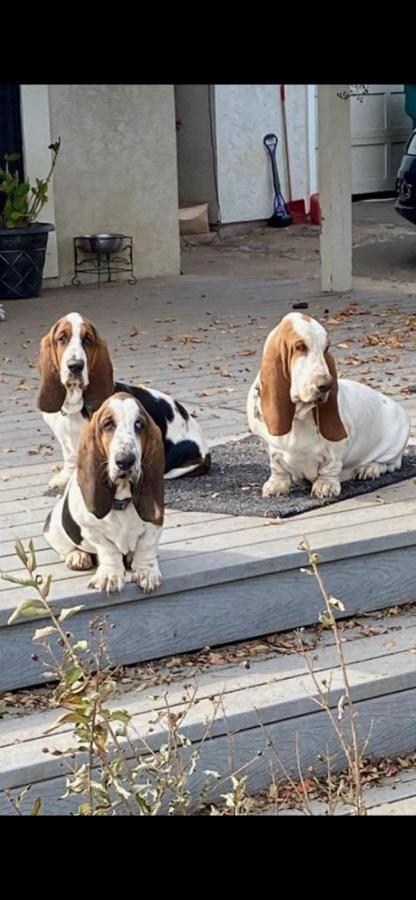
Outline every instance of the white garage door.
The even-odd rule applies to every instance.
[[[353,194],[367,194],[394,190],[397,171],[406,142],[412,129],[412,121],[405,111],[404,100],[404,85],[366,85],[368,93],[359,98],[351,98],[351,134]],[[317,89],[316,92],[316,134],[318,129],[317,104]]]

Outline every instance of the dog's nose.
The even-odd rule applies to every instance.
[[[332,380],[330,381],[326,381],[325,383],[318,385],[318,389],[320,393],[324,394],[330,391],[332,386]]]
[[[117,466],[120,470],[125,472],[131,469],[136,462],[136,458],[134,454],[130,452],[131,453],[125,453],[119,454],[115,457],[115,461]]]
[[[72,375],[80,375],[84,368],[84,361],[80,360],[81,361],[76,361],[68,364],[68,368]]]

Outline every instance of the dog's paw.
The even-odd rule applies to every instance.
[[[358,468],[358,469],[355,475],[355,480],[372,480],[377,478],[384,474],[387,470],[387,464],[384,463],[370,462]]]
[[[311,492],[311,496],[320,499],[325,499],[339,496],[341,489],[340,482],[334,479],[319,477],[313,484]]]
[[[272,475],[264,484],[262,490],[262,494],[263,498],[269,498],[275,496],[285,496],[289,494],[290,486],[290,480],[282,478],[278,478]]]
[[[124,569],[104,565],[100,565],[95,573],[88,583],[88,587],[101,591],[106,591],[107,593],[120,592],[125,584],[125,574]]]
[[[159,588],[162,581],[162,577],[158,567],[147,568],[149,567],[143,567],[134,573],[134,578],[144,593],[151,593]]]
[[[94,568],[94,560],[90,554],[80,550],[74,550],[68,554],[65,560],[66,566],[70,569],[76,571],[82,571]]]

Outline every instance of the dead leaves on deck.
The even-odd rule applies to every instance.
[[[406,396],[415,392],[413,385],[405,383],[411,379],[402,372],[409,364],[401,353],[416,350],[416,315],[402,312],[394,307],[363,309],[354,302],[337,313],[323,320],[324,324],[329,327],[329,332],[342,329],[339,342],[335,345],[337,349],[347,351],[345,355],[337,354],[337,367],[341,376],[350,377],[348,369],[357,369],[356,378],[361,382],[392,396]]]
[[[347,319],[351,316],[355,315],[359,312],[358,307],[358,303],[352,303],[340,312],[325,319],[324,320],[325,325],[335,326],[343,323]]]
[[[28,455],[33,456],[39,455],[46,456],[51,456],[55,452],[55,448],[48,444],[41,444],[37,447],[32,447],[27,450]]]

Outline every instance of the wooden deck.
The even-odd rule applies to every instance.
[[[53,576],[53,599],[56,606],[85,602],[86,610],[73,620],[74,633],[82,633],[91,611],[106,612],[114,626],[110,648],[113,663],[127,663],[255,636],[316,621],[322,605],[314,581],[298,572],[305,561],[298,549],[299,539],[306,534],[324,557],[323,573],[331,593],[344,599],[347,615],[415,599],[415,536],[416,485],[411,481],[272,525],[259,518],[168,511],[162,542],[161,560],[164,583],[157,595],[145,599],[137,587],[129,583],[121,594],[109,597],[86,589],[87,577],[67,571],[42,538],[42,525],[53,500],[44,494],[53,464],[59,461],[55,443],[34,406],[37,377],[35,362],[39,338],[61,314],[76,309],[90,316],[109,342],[118,377],[168,390],[195,410],[213,444],[246,430],[244,405],[248,388],[256,370],[265,335],[297,298],[308,298],[311,312],[321,317],[329,303],[332,317],[354,299],[361,312],[331,328],[332,345],[345,344],[336,351],[343,372],[379,384],[415,411],[415,401],[402,390],[414,379],[414,340],[408,325],[413,300],[405,295],[327,300],[301,285],[191,278],[144,281],[134,288],[71,289],[45,293],[38,301],[6,303],[8,321],[0,324],[0,409],[2,433],[2,470],[0,476],[0,564],[3,571],[21,572],[13,550],[16,537],[34,539],[40,565]],[[0,585],[0,691],[37,683],[42,677],[35,663],[31,663],[33,623],[29,621],[7,626],[8,617],[25,592],[2,581]],[[383,362],[373,360],[382,352],[373,346],[361,347],[365,333],[392,334],[387,309],[395,302],[397,310],[393,325],[407,331],[407,347],[383,350]]]
[[[294,653],[288,656],[271,655],[263,658],[251,658],[249,669],[234,665],[216,666],[191,678],[187,675],[156,692],[159,698],[149,697],[149,688],[124,694],[112,702],[116,707],[128,710],[131,716],[131,739],[139,755],[146,752],[142,739],[155,750],[168,739],[162,722],[155,721],[155,712],[164,708],[166,691],[171,712],[186,712],[180,728],[192,743],[186,753],[199,748],[200,757],[195,771],[188,783],[195,803],[206,782],[205,770],[216,770],[223,780],[213,783],[209,798],[212,802],[229,789],[228,774],[242,768],[247,778],[248,792],[255,793],[268,787],[272,779],[281,780],[289,774],[296,779],[312,765],[317,775],[326,775],[327,763],[318,757],[323,752],[330,754],[332,772],[345,766],[345,758],[327,713],[316,704],[317,692],[302,655]],[[415,658],[416,626],[414,612],[396,616],[392,629],[373,628],[380,633],[365,638],[358,629],[344,632],[344,646],[360,743],[367,742],[366,755],[397,757],[414,750],[416,742],[416,662]],[[57,720],[59,711],[52,710],[0,722],[0,815],[14,812],[2,792],[31,784],[32,788],[24,802],[28,809],[37,795],[43,798],[43,815],[66,815],[78,805],[74,798],[62,801],[71,745],[71,725],[61,725],[53,734],[45,736],[45,731]],[[331,634],[326,633],[313,651],[313,666],[316,677],[323,683],[331,684],[330,707],[335,710],[344,689]],[[195,690],[195,703],[190,706],[183,699]],[[204,740],[208,722],[212,722],[208,740]],[[412,796],[408,783],[401,796]]]

